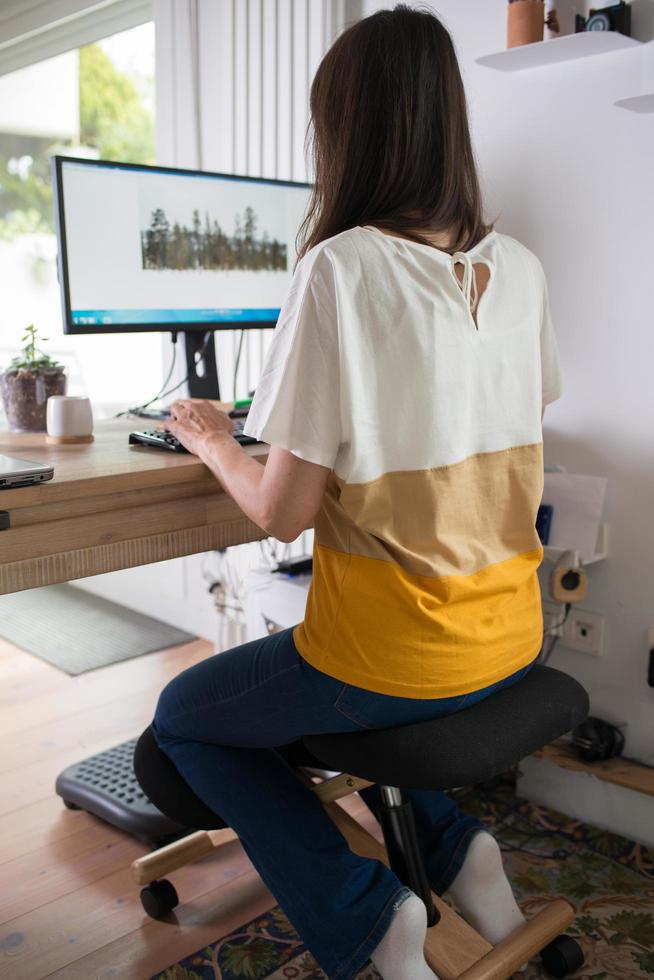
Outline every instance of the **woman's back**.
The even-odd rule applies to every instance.
[[[248,431],[333,470],[315,526],[314,577],[305,620],[294,633],[298,650],[311,665],[349,683],[396,696],[429,698],[463,694],[498,680],[534,659],[542,641],[542,618],[536,569],[543,555],[534,524],[542,490],[541,406],[559,396],[559,376],[542,267],[535,254],[511,237],[491,231],[469,252],[454,254],[364,226],[343,232],[313,248],[300,263],[251,412]],[[473,316],[466,293],[472,292],[473,260],[491,273]],[[463,289],[454,272],[454,258],[463,264]]]

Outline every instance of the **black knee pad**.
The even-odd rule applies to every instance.
[[[146,795],[162,813],[182,826],[191,829],[219,829],[227,826],[220,816],[207,807],[188,785],[169,758],[159,747],[150,726],[141,735],[136,746],[134,756],[134,771],[138,781]]]

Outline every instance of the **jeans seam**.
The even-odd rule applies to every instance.
[[[195,714],[208,708],[220,706],[247,695],[260,688],[264,687],[268,682],[276,679],[283,675],[299,668],[301,664],[294,664],[266,677],[264,681],[253,685],[245,690],[229,697],[213,701],[209,701],[205,704],[199,705],[195,705],[192,709],[188,709],[167,716],[167,721],[172,722],[177,719],[190,713]]]
[[[335,707],[335,710],[345,718],[352,722],[354,724],[358,725],[362,730],[367,731],[373,730],[373,726],[367,724],[359,720],[350,714],[346,711],[339,707]]]
[[[349,686],[350,685],[344,684],[333,705],[333,709],[353,723],[358,725],[365,730],[370,730],[375,726],[373,726],[361,721],[342,707],[339,703],[346,693]]]
[[[460,839],[446,867],[441,873],[436,881],[431,883],[434,891],[440,896],[449,888],[459,871],[462,864],[458,867],[454,876],[451,875],[452,869],[457,863],[456,859],[463,845],[466,844],[466,851],[473,836],[485,830],[483,826],[479,827],[475,826],[467,829]]]
[[[340,965],[332,980],[348,980],[351,976],[352,965],[361,955],[362,950],[366,952],[366,959],[368,959],[383,937],[383,933],[375,945],[368,952],[364,949],[388,915],[389,906],[394,906],[394,912],[411,894],[411,890],[405,886],[401,886],[391,895],[366,936],[351,955],[346,962]],[[357,973],[361,968],[363,964],[356,965]],[[402,901],[398,903],[399,895],[403,895]]]

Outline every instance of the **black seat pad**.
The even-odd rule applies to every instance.
[[[582,686],[570,676],[553,668],[536,664],[520,681],[455,714],[431,721],[384,729],[357,731],[353,733],[306,736],[303,741],[309,750],[326,768],[348,773],[380,784],[410,789],[447,789],[484,781],[510,768],[531,753],[571,730],[587,717],[589,709],[588,695]]]

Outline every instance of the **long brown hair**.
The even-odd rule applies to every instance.
[[[451,232],[450,251],[470,249],[493,228],[483,221],[481,194],[469,131],[465,93],[454,47],[449,33],[433,13],[399,4],[392,10],[383,10],[359,21],[341,34],[321,61],[313,81],[310,96],[310,128],[315,181],[309,208],[298,238],[300,256],[319,243],[349,228],[368,223],[431,245],[420,232]]]

